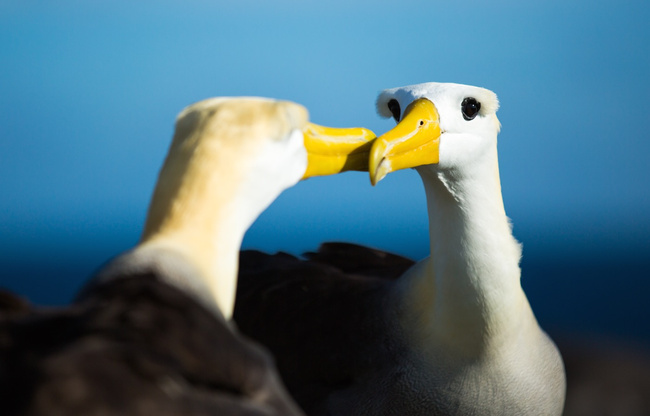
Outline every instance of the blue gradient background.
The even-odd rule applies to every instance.
[[[522,281],[542,326],[558,333],[599,336],[650,346],[650,308],[647,300],[650,287],[650,135],[647,128],[650,111],[650,7],[647,1],[546,1],[533,4],[512,1],[466,2],[461,6],[441,2],[391,1],[248,1],[228,2],[192,1],[91,2],[64,0],[56,2],[0,1],[0,284],[43,304],[66,303],[86,278],[106,259],[136,244],[157,173],[170,141],[175,116],[184,106],[203,98],[222,95],[258,95],[293,100],[307,106],[315,123],[337,126],[364,126],[382,133],[393,124],[376,116],[374,101],[380,89],[428,81],[462,82],[492,89],[501,97],[500,165],[505,205],[524,250]],[[415,171],[394,173],[373,188],[362,172],[308,180],[285,192],[249,230],[243,246],[271,251],[284,250],[296,254],[315,249],[321,241],[351,241],[387,249],[419,260],[429,250],[424,193]]]

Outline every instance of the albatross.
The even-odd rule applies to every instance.
[[[377,110],[381,117],[393,117],[399,124],[375,140],[370,151],[369,172],[373,186],[391,171],[414,167],[421,177],[425,189],[429,218],[430,256],[416,263],[381,251],[350,244],[329,243],[302,259],[283,253],[271,255],[253,251],[242,252],[239,289],[234,318],[242,331],[270,348],[289,391],[309,415],[561,415],[565,396],[565,378],[562,359],[555,345],[538,324],[520,283],[521,247],[512,234],[502,199],[497,152],[497,136],[501,127],[496,115],[499,104],[494,92],[473,86],[442,83],[425,83],[382,91],[377,100]]]
[[[0,293],[0,386],[3,415],[192,415],[197,414],[298,416],[303,414],[286,392],[266,349],[240,334],[231,321],[237,275],[237,262],[241,239],[253,220],[286,188],[304,178],[354,169],[367,170],[369,145],[375,134],[366,129],[333,129],[309,123],[306,109],[295,103],[258,98],[214,98],[191,105],[178,115],[175,134],[155,188],[140,244],[106,264],[85,287],[71,306],[55,309],[35,308],[10,293]]]

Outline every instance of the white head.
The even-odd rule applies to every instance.
[[[496,138],[500,128],[496,114],[499,104],[495,93],[479,87],[448,83],[424,83],[385,90],[379,94],[377,102],[378,113],[385,118],[392,117],[399,123],[396,128],[379,137],[374,145],[379,151],[374,160],[372,151],[370,165],[371,177],[376,182],[389,172],[407,167],[415,167],[425,165],[434,165],[441,170],[460,168],[470,165],[490,147],[496,146]],[[373,162],[376,168],[373,172]]]
[[[211,215],[197,215],[201,211],[216,212],[217,206],[222,215],[227,215],[245,229],[283,190],[299,181],[307,168],[307,153],[303,144],[302,130],[307,124],[308,115],[305,108],[294,103],[258,98],[228,98],[206,99],[188,107],[179,114],[173,139],[153,196],[143,238],[158,231],[160,227],[169,228],[173,220],[186,225],[190,212],[197,220]]]

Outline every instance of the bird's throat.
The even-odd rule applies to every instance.
[[[410,318],[421,321],[417,324],[429,328],[426,337],[471,354],[476,354],[503,331],[507,331],[512,314],[526,302],[520,286],[520,246],[513,237],[503,206],[495,149],[494,157],[472,172],[459,172],[439,171],[430,167],[419,168],[425,188],[428,208],[431,255],[406,276],[404,295],[411,311]]]
[[[231,317],[235,298],[239,250],[245,231],[252,220],[242,217],[242,211],[248,211],[238,206],[240,202],[236,185],[240,179],[235,171],[221,172],[217,163],[213,163],[203,168],[197,163],[193,163],[192,169],[177,169],[170,163],[165,166],[161,172],[159,183],[154,192],[147,219],[139,247],[153,248],[158,247],[178,253],[190,263],[199,273],[193,279],[200,279],[210,292],[215,303],[227,319]]]

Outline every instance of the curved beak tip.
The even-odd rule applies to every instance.
[[[374,186],[385,177],[390,171],[389,165],[388,167],[384,157],[379,163],[375,169],[369,169],[371,185]]]

